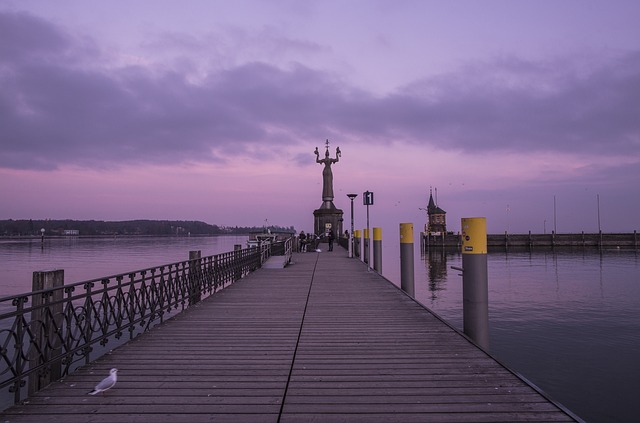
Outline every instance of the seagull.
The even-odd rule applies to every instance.
[[[116,384],[117,380],[117,369],[113,367],[110,371],[110,375],[102,380],[101,382],[96,385],[93,391],[89,392],[89,395],[95,395],[101,392],[106,391],[111,388]]]

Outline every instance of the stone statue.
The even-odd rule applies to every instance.
[[[338,162],[341,155],[339,147],[336,148],[336,158],[334,159],[330,158],[329,151],[329,143],[328,139],[325,144],[326,144],[326,150],[324,159],[320,159],[320,155],[317,146],[314,153],[316,154],[316,163],[324,164],[323,175],[323,186],[322,197],[323,201],[328,202],[332,202],[334,197],[333,190],[333,177],[331,167],[332,164]]]
[[[315,149],[316,159],[316,163],[324,164],[323,173],[322,205],[313,212],[314,216],[314,233],[317,235],[324,234],[328,235],[332,230],[334,234],[342,233],[343,212],[335,206],[333,202],[334,198],[332,166],[331,165],[338,162],[341,156],[340,148],[336,148],[336,153],[335,158],[331,158],[329,154],[329,140],[327,140],[324,158],[321,159],[320,153],[318,148]]]

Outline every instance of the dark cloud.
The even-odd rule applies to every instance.
[[[543,65],[515,60],[497,60],[492,63],[465,69],[458,73],[414,84],[406,88],[394,102],[408,108],[399,113],[405,118],[412,118],[403,126],[397,125],[403,131],[409,130],[409,136],[419,137],[416,128],[427,138],[443,140],[446,146],[468,150],[551,151],[631,154],[640,152],[640,83],[640,53],[634,53],[612,62],[588,70],[572,68],[565,62]],[[422,104],[410,104],[418,99]]]
[[[283,71],[261,63],[248,64],[216,73],[197,84],[189,83],[186,75],[171,71],[160,72],[141,67],[103,69],[96,65],[103,60],[97,49],[90,52],[95,56],[86,58],[87,48],[75,52],[83,58],[73,58],[74,40],[52,26],[27,15],[0,14],[0,27],[5,21],[22,20],[3,34],[14,43],[11,48],[4,48],[0,57],[0,83],[7,88],[0,93],[0,111],[1,141],[0,165],[5,167],[49,169],[63,163],[91,166],[106,166],[121,162],[172,162],[194,160],[218,160],[225,155],[245,153],[250,145],[265,143],[286,144],[305,134],[324,135],[323,123],[329,113],[321,110],[335,95],[335,90],[324,76],[300,66],[290,71]],[[36,32],[57,41],[34,53],[24,52],[39,47],[33,36],[21,37],[33,26],[45,28]]]
[[[286,145],[308,139],[352,139],[379,143],[393,141],[433,145],[470,151],[574,151],[623,154],[638,154],[640,140],[640,54],[630,54],[616,62],[581,71],[505,58],[413,84],[383,98],[351,87],[335,75],[298,65],[284,69],[258,62],[219,70],[193,83],[186,71],[133,66],[114,68],[101,65],[108,59],[89,40],[73,38],[57,27],[26,14],[0,13],[0,167],[50,169],[62,164],[97,166],[139,162],[172,163],[184,161],[219,161],[230,155],[259,151],[263,145]]]
[[[38,56],[43,56],[47,57],[53,54],[58,54],[64,51],[69,42],[68,36],[42,19],[38,18],[26,13],[0,13],[0,57],[14,61],[19,62]]]

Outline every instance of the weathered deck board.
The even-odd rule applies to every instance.
[[[317,280],[313,282],[303,329],[286,398],[281,421],[401,421],[572,421],[569,417],[468,341],[374,273],[349,265],[348,261],[319,260],[316,271]]]
[[[331,253],[310,253],[294,255],[294,263],[284,269],[263,269],[240,281],[35,395],[25,404],[13,407],[1,414],[2,422],[218,422],[401,421],[405,422],[570,421],[574,419],[403,293],[354,259],[348,259],[341,249]],[[117,387],[102,395],[90,396],[86,394],[113,367],[119,368]]]

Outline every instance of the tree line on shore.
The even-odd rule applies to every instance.
[[[199,221],[142,220],[114,221],[86,220],[38,220],[30,219],[16,220],[10,219],[8,220],[0,220],[0,236],[41,236],[43,228],[45,236],[66,235],[94,236],[115,235],[176,235],[180,236],[193,235],[204,235],[247,234],[264,228],[258,227],[222,226],[214,225]],[[295,231],[294,227],[284,228],[270,225],[269,229],[277,231]]]

